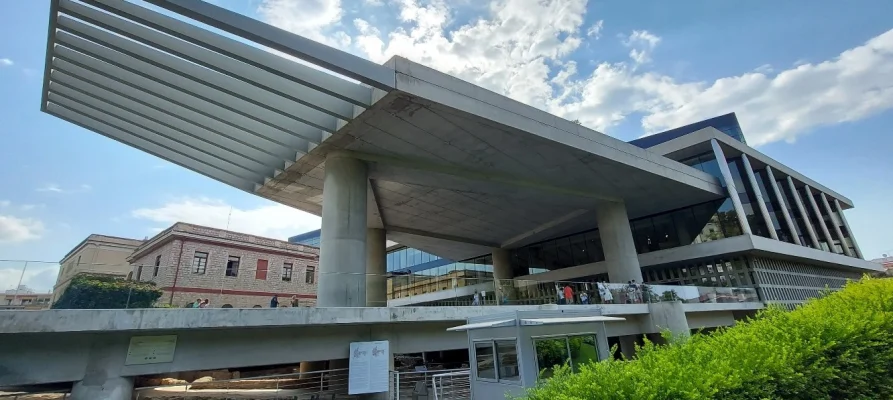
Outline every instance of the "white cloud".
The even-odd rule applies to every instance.
[[[16,243],[40,238],[45,230],[44,224],[40,220],[29,218],[21,218],[9,215],[0,215],[0,243]]]
[[[624,44],[628,47],[632,48],[629,54],[630,58],[637,64],[645,64],[651,62],[651,54],[661,40],[661,38],[645,30],[634,30],[625,41]]]
[[[394,55],[400,55],[571,120],[578,119],[586,126],[605,131],[633,116],[640,117],[643,129],[648,133],[671,128],[729,112],[736,112],[750,144],[759,145],[781,140],[791,141],[817,127],[862,119],[893,107],[893,30],[886,32],[829,60],[813,63],[804,62],[776,73],[764,67],[711,81],[681,81],[659,72],[637,68],[651,59],[651,53],[662,39],[646,30],[636,30],[622,40],[630,49],[630,62],[596,62],[593,71],[579,71],[574,59],[592,59],[592,55],[576,54],[583,39],[595,40],[593,26],[582,27],[587,4],[585,0],[490,0],[486,14],[472,17],[466,25],[454,24],[454,7],[465,3],[432,0],[423,3],[413,0],[394,0],[388,9],[398,13],[398,27],[385,32],[369,23],[373,16],[343,22],[344,15],[339,1],[304,8],[285,0],[265,0],[261,6],[262,16],[275,25],[357,53],[377,62],[382,62]],[[344,26],[354,25],[358,34],[345,38]]]
[[[284,240],[291,236],[320,228],[320,218],[305,212],[280,204],[270,203],[251,209],[242,209],[233,207],[221,200],[205,198],[191,198],[187,197],[173,200],[156,208],[143,208],[132,211],[131,215],[137,218],[165,224],[159,231],[176,222],[185,222],[222,229],[226,229],[229,218],[229,230]]]
[[[74,188],[66,189],[68,188],[63,188],[58,185],[53,183],[49,183],[35,190],[39,192],[64,193],[74,193],[90,191],[92,188],[92,186],[87,184],[82,184]]]
[[[15,63],[10,59],[8,58],[0,58],[0,66],[11,66]]]
[[[0,202],[0,207],[7,207],[11,205],[11,202],[7,200],[3,200],[1,201]]]
[[[598,20],[592,25],[590,27],[586,32],[586,36],[591,37],[595,39],[599,39],[601,35],[601,31],[603,30],[604,20]]]
[[[349,45],[349,37],[340,31],[331,34],[330,29],[335,25],[339,25],[343,14],[340,0],[304,0],[300,1],[286,0],[263,0],[257,8],[258,14],[269,23],[275,26],[307,37],[322,43],[344,46]]]
[[[26,267],[25,262],[10,262],[0,262],[0,291],[10,290],[14,290],[19,282],[20,277],[23,286],[38,293],[45,293],[51,291],[55,283],[58,273],[59,268],[58,264],[52,263],[48,263],[28,262]]]

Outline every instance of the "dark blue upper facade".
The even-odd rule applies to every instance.
[[[298,244],[308,245],[310,246],[319,247],[321,238],[321,229],[316,229],[318,230],[311,231],[288,238],[288,242]]]
[[[657,145],[683,136],[688,134],[708,127],[712,127],[724,133],[741,142],[747,144],[736,116],[734,112],[724,115],[697,122],[684,126],[641,138],[628,142],[629,143],[642,148],[649,148]]]

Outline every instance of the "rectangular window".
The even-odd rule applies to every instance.
[[[475,351],[476,375],[478,379],[487,380],[497,380],[493,343],[491,342],[477,342],[475,345]]]
[[[308,266],[306,267],[305,276],[305,283],[310,284],[314,284],[315,282],[315,267],[313,266]]]
[[[291,263],[283,263],[282,281],[285,281],[290,282],[292,277],[293,269],[293,264]]]
[[[268,260],[258,259],[257,262],[256,275],[256,279],[263,280],[267,280],[268,264]]]
[[[495,343],[497,359],[498,373],[498,379],[501,381],[514,381],[519,382],[520,378],[517,348],[515,340],[497,340]]]
[[[236,277],[238,276],[238,274],[240,261],[240,257],[233,256],[229,256],[226,266],[225,276]]]
[[[513,383],[520,383],[520,375],[517,348],[517,341],[513,339],[505,339],[501,340],[475,342],[476,379],[494,381]]]
[[[162,256],[160,254],[156,256],[155,261],[153,273],[153,277],[157,277],[159,272],[160,262],[161,264],[161,258]]]
[[[198,274],[204,274],[206,271],[207,262],[208,258],[208,253],[204,252],[195,252],[193,262],[193,273]]]

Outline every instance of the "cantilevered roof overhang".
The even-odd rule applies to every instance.
[[[387,228],[389,239],[452,259],[484,254],[492,247],[512,247],[595,226],[594,209],[602,201],[625,201],[631,217],[653,214],[725,196],[721,183],[708,174],[397,56],[381,66],[205,2],[188,0],[147,0],[180,16],[175,18],[123,0],[52,0],[42,106],[42,111],[245,191],[320,215],[326,154],[346,150],[369,164],[369,226]]]

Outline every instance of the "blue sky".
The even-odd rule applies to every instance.
[[[737,112],[749,141],[768,155],[854,200],[856,208],[846,213],[865,254],[872,258],[893,250],[890,203],[893,193],[893,110],[893,12],[893,3],[888,1],[686,2],[551,1],[503,0],[492,1],[332,0],[215,0],[220,5],[376,61],[402,55],[586,125],[624,140],[732,111]],[[0,7],[0,73],[0,260],[46,260],[48,264],[30,264],[23,283],[46,291],[57,276],[55,262],[91,232],[143,239],[179,220],[233,229],[280,238],[318,227],[319,219],[237,190],[39,112],[49,1],[6,1]],[[0,289],[14,287],[23,263],[0,261]]]

